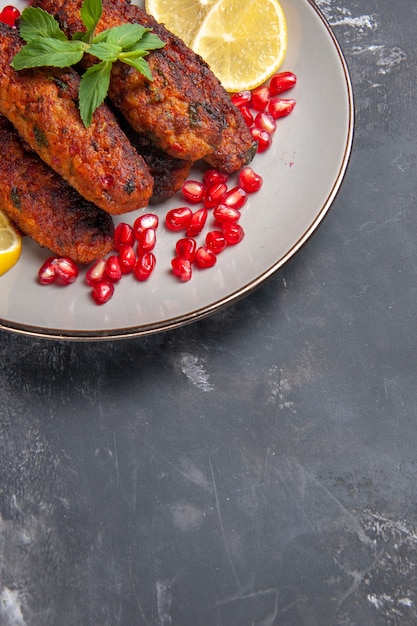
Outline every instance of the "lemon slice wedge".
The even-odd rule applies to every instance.
[[[150,14],[159,22],[164,24],[166,28],[179,37],[190,47],[199,29],[201,24],[211,8],[215,4],[217,0],[145,0],[145,11]]]
[[[249,0],[244,4],[239,0],[218,0],[206,16],[191,46],[193,50],[204,58],[225,89],[230,92],[237,92],[245,89],[250,90],[262,84],[278,70],[285,58],[287,46],[287,26],[284,12],[278,0]]]
[[[0,210],[0,276],[4,274],[14,266],[20,257],[22,244],[20,235],[7,216]]]

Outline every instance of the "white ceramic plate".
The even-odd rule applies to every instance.
[[[342,182],[352,146],[354,114],[352,89],[347,67],[340,49],[329,27],[314,5],[308,0],[281,0],[287,19],[289,40],[287,56],[282,70],[292,70],[298,77],[297,85],[287,96],[296,98],[297,104],[290,116],[280,121],[271,150],[254,157],[253,168],[265,178],[262,190],[251,196],[242,213],[241,223],[247,235],[239,245],[228,248],[221,254],[215,267],[194,272],[193,278],[187,283],[181,283],[171,275],[170,264],[177,236],[159,227],[156,251],[157,266],[151,278],[146,283],[139,283],[131,276],[125,277],[117,286],[113,298],[103,306],[95,305],[82,278],[68,287],[42,286],[37,283],[37,271],[48,253],[25,237],[22,258],[15,267],[0,278],[0,327],[26,334],[82,340],[94,340],[135,336],[170,329],[199,319],[235,301],[253,290],[294,255],[315,230],[328,211]],[[151,209],[160,215],[161,223],[168,209],[185,203],[178,197]],[[23,9],[24,2],[16,5]]]

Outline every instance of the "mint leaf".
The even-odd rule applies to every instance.
[[[120,45],[108,43],[109,42],[95,43],[95,42],[88,48],[88,53],[104,61],[112,62],[112,63],[116,61],[122,51],[122,47]]]
[[[19,32],[21,37],[27,42],[35,41],[41,38],[52,38],[67,42],[67,38],[64,33],[60,30],[58,22],[56,21],[54,17],[42,9],[33,7],[26,7],[23,11],[20,20],[20,28]]]
[[[153,32],[148,30],[144,34],[138,45],[144,49],[149,51],[163,48],[166,44]]]
[[[21,48],[21,49],[14,57],[11,63],[12,67],[16,70],[28,69],[35,67],[51,66],[63,68],[78,63],[84,55],[84,44],[75,42],[63,41],[55,39],[41,39],[37,41],[32,41]]]
[[[85,39],[84,40],[91,43],[93,38],[94,32],[101,17],[102,13],[102,0],[84,0],[81,9],[80,13],[82,21],[86,29]]]
[[[101,32],[94,39],[94,41],[104,41],[117,44],[121,46],[125,49],[129,48],[141,40],[147,29],[139,24],[134,24],[126,23]]]
[[[145,76],[149,81],[153,80],[152,74],[149,66],[147,62],[143,59],[143,55],[140,56],[136,55],[125,54],[120,60],[124,63],[131,66]]]
[[[90,126],[94,112],[103,102],[107,94],[109,86],[112,66],[111,62],[103,61],[90,67],[82,76],[79,89],[79,104],[81,119],[86,127]]]

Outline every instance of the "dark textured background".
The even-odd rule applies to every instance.
[[[354,150],[344,185],[324,223],[302,251],[251,296],[201,322],[164,334],[118,342],[81,344],[41,340],[0,332],[0,563],[0,626],[376,626],[417,624],[417,408],[416,391],[417,335],[415,318],[417,294],[416,132],[417,6],[414,0],[321,0],[317,3],[330,21],[348,60],[355,90],[357,118]]]

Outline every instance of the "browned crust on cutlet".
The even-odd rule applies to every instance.
[[[71,258],[78,263],[88,263],[107,254],[113,248],[113,222],[111,216],[85,200],[67,183],[52,170],[25,144],[21,141],[16,131],[5,117],[0,114],[0,143],[2,151],[0,162],[0,206],[22,232],[34,239],[41,246],[47,248],[57,255]]]
[[[227,173],[235,172],[252,159],[254,151],[254,142],[242,116],[206,63],[179,39],[140,8],[125,0],[103,0],[103,15],[97,30],[103,30],[126,22],[139,23],[155,32],[166,45],[160,50],[152,51],[147,58],[153,75],[153,81],[149,82],[138,72],[124,64],[116,63],[113,68],[109,94],[110,99],[136,131],[147,134],[151,139],[172,156],[194,161],[205,158]],[[57,0],[57,18],[67,33],[72,34],[83,29],[79,14],[82,0]],[[42,7],[42,0],[37,0],[37,5]],[[50,7],[54,0],[47,0]]]
[[[22,42],[16,32],[0,23],[0,111],[11,121],[22,137],[43,160],[66,180],[84,197],[109,213],[121,214],[146,206],[152,194],[153,180],[146,165],[121,130],[113,114],[105,104],[96,109],[90,128],[85,128],[79,115],[78,100],[79,76],[73,69],[43,68],[16,72],[10,64],[16,52],[21,48]]]
[[[154,180],[153,193],[154,198],[164,200],[170,198],[180,189],[190,173],[193,162],[180,159],[170,156],[160,148],[143,133],[138,133],[131,128],[129,124],[120,116],[119,121],[123,130],[136,150],[140,153],[147,165]]]

